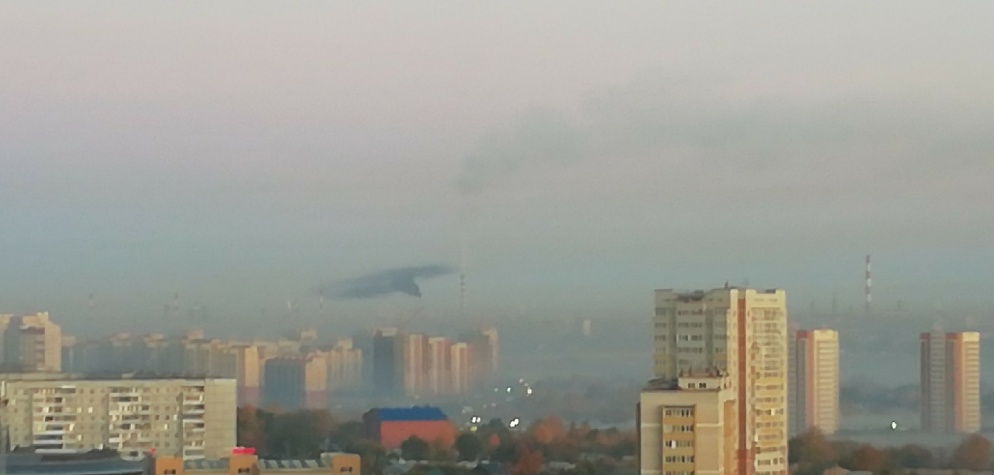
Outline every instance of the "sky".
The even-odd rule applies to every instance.
[[[713,287],[731,284],[786,288],[792,307],[827,309],[833,294],[846,307],[862,305],[864,255],[873,254],[875,305],[991,315],[994,244],[994,62],[990,61],[994,4],[987,2],[855,2],[728,4],[705,2],[356,2],[2,2],[0,13],[0,314],[48,310],[72,332],[110,325],[155,326],[176,294],[185,312],[203,311],[250,328],[284,315],[289,300],[305,312],[317,311],[316,289],[387,269],[432,266],[464,270],[468,311],[487,318],[524,317],[646,319],[652,314],[652,289]],[[393,315],[417,311],[442,316],[459,315],[460,285],[455,273],[420,280],[422,298],[401,294],[362,299],[327,299],[322,309],[330,315]]]

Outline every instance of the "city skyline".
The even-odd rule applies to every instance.
[[[0,87],[1,208],[7,228],[0,241],[6,253],[0,307],[18,313],[44,309],[61,316],[68,330],[156,319],[179,292],[182,313],[203,313],[227,322],[264,326],[293,301],[305,312],[319,308],[319,286],[397,267],[439,265],[466,270],[466,307],[470,315],[642,319],[642,290],[677,282],[704,288],[716,279],[790,289],[794,306],[828,309],[834,293],[842,310],[862,307],[862,256],[875,256],[874,308],[954,311],[987,315],[994,302],[989,293],[992,230],[990,137],[986,119],[994,103],[986,85],[994,75],[984,46],[994,40],[982,19],[994,12],[991,5],[876,4],[727,6],[715,12],[698,5],[646,5],[618,10],[588,2],[579,7],[483,5],[385,9],[367,5],[231,6],[236,16],[219,7],[114,5],[99,1],[62,9],[37,3],[0,5],[0,57],[10,72]],[[462,295],[457,274],[423,282],[422,296],[348,301],[324,298],[327,315],[352,317],[426,308],[429,315],[460,316]]]

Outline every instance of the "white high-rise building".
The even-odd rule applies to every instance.
[[[735,403],[736,421],[734,431],[728,436],[734,439],[736,450],[735,471],[741,475],[782,475],[787,473],[788,416],[787,411],[788,332],[785,291],[781,290],[757,290],[725,287],[708,291],[680,292],[669,290],[656,290],[655,297],[654,337],[654,370],[656,378],[676,380],[681,376],[726,373],[730,376]]]

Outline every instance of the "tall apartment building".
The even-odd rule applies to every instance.
[[[306,356],[287,356],[270,359],[265,364],[265,378],[263,386],[263,401],[265,405],[274,405],[283,409],[294,410],[303,408],[318,409],[326,407],[327,399],[327,362],[324,356],[318,353],[313,353]]]
[[[134,379],[100,380],[53,379],[41,377],[0,381],[0,395],[8,403],[2,408],[11,446],[32,447],[43,453],[70,453],[105,447],[125,452],[154,450],[158,453],[191,459],[220,458],[227,455],[236,442],[236,392],[234,380],[204,379],[195,380],[187,379],[138,380]]]
[[[736,404],[736,471],[741,475],[781,475],[787,473],[787,452],[788,430],[787,397],[788,345],[786,299],[784,290],[762,290],[731,288],[727,287],[708,291],[678,292],[668,289],[655,291],[654,344],[654,373],[658,379],[673,380],[683,375],[725,372],[729,374]]]
[[[811,428],[817,428],[826,434],[832,434],[839,429],[839,393],[840,389],[839,360],[839,339],[837,331],[826,329],[815,330],[801,330],[794,333],[791,348],[791,364],[789,400],[791,431],[792,435],[799,434]]]
[[[924,430],[935,432],[944,432],[975,433],[981,429],[980,397],[980,334],[976,332],[945,333],[937,332],[922,333],[920,337],[921,359],[921,425]]]
[[[22,371],[58,372],[62,370],[62,332],[60,326],[52,322],[47,312],[40,312],[36,314],[20,316],[0,315],[0,341],[2,362],[5,367]]]
[[[493,327],[485,327],[478,332],[466,333],[460,336],[460,341],[469,344],[471,360],[470,370],[470,385],[479,389],[490,383],[495,376],[498,366],[499,355],[497,330]]]
[[[451,344],[449,340],[443,337],[433,337],[428,339],[427,394],[440,395],[451,393]]]
[[[395,328],[384,328],[376,331],[372,339],[373,355],[372,369],[373,389],[379,396],[396,396],[403,387],[403,353],[404,343],[402,334]]]
[[[428,386],[427,381],[427,375],[429,351],[428,346],[428,337],[422,333],[406,334],[404,348],[404,357],[403,361],[404,369],[404,384],[405,394],[412,396],[418,396],[424,394]]]
[[[328,369],[328,387],[329,391],[358,387],[361,382],[363,363],[363,354],[361,350],[354,347],[352,339],[339,339],[332,348],[325,353]]]
[[[212,374],[221,377],[232,378],[236,381],[239,406],[251,405],[256,406],[261,405],[261,363],[258,346],[251,344],[243,344],[233,343],[223,347],[217,361],[216,367],[212,369]]]
[[[729,475],[735,473],[737,461],[736,447],[737,423],[735,391],[730,377],[717,373],[712,375],[686,376],[653,380],[641,393],[638,408],[639,454],[640,474],[645,475],[699,474]]]
[[[464,342],[457,342],[450,345],[450,355],[449,359],[450,367],[450,389],[453,394],[465,394],[469,392],[472,384],[473,367],[471,356],[471,348],[469,344]]]

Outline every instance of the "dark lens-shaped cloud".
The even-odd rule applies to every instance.
[[[330,285],[320,287],[318,291],[323,295],[327,295],[340,299],[369,299],[396,293],[400,293],[416,297],[421,297],[421,291],[417,281],[443,276],[454,273],[454,269],[443,265],[424,265],[383,270],[351,279],[344,280]]]

